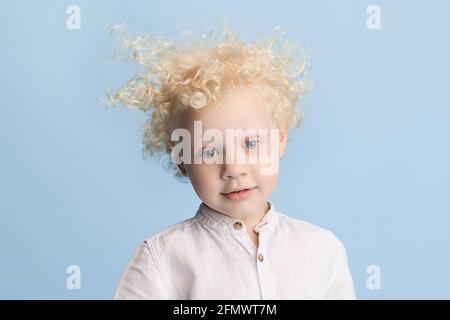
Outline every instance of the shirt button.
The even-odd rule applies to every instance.
[[[257,256],[259,261],[263,262],[264,258],[264,256],[260,253],[259,252],[258,256]]]
[[[235,222],[233,225],[236,230],[240,230],[242,227],[242,223],[240,222]]]

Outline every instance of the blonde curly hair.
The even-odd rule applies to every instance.
[[[262,36],[252,43],[241,41],[225,22],[219,26],[220,36],[216,39],[210,29],[203,33],[197,34],[181,29],[182,38],[175,42],[164,37],[152,34],[134,35],[125,24],[118,24],[108,28],[109,35],[119,35],[119,49],[113,52],[113,61],[121,57],[123,61],[136,61],[144,68],[119,89],[115,91],[107,89],[107,106],[116,106],[120,104],[127,107],[134,107],[146,113],[148,117],[143,128],[143,155],[164,156],[169,170],[174,171],[176,177],[185,182],[185,174],[171,161],[170,154],[175,142],[171,141],[171,133],[181,112],[188,108],[200,109],[219,99],[230,89],[243,84],[257,85],[267,93],[273,103],[273,115],[278,124],[283,123],[287,125],[288,129],[299,126],[304,114],[296,105],[311,88],[309,77],[309,66],[305,47],[282,39],[284,33],[280,27],[273,28],[270,37]]]

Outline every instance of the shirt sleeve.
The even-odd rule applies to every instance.
[[[334,252],[332,262],[331,260],[332,270],[331,275],[328,287],[326,288],[324,299],[343,300],[352,300],[356,299],[353,282],[349,268],[346,250],[343,244],[339,239],[335,238],[336,244]]]
[[[121,278],[118,286],[114,295],[114,300],[133,300],[168,299],[167,294],[160,270],[149,246],[149,242],[144,240],[136,250],[133,256],[129,262]]]

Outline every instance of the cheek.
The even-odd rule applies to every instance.
[[[217,185],[215,181],[215,177],[212,166],[204,165],[186,165],[186,170],[194,189],[199,197],[203,199],[203,198],[208,197],[211,193],[211,191],[215,190]]]
[[[265,194],[271,194],[275,189],[278,182],[279,175],[277,174],[273,174],[275,175],[259,175],[258,178],[257,184],[260,188]]]

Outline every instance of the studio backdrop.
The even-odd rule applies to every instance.
[[[285,155],[281,161],[279,183],[271,198],[281,213],[331,229],[345,245],[358,299],[450,299],[450,293],[450,193],[450,101],[449,97],[450,51],[448,15],[450,4],[445,1],[268,1],[118,1],[0,1],[0,299],[111,299],[124,269],[137,245],[144,239],[175,223],[192,217],[200,202],[189,183],[182,183],[172,175],[164,162],[143,156],[141,129],[146,120],[144,113],[126,107],[109,108],[103,103],[108,89],[117,89],[137,71],[134,63],[110,63],[115,40],[108,36],[108,26],[124,23],[139,34],[153,33],[176,39],[180,26],[192,31],[215,30],[225,18],[235,31],[252,39],[281,26],[286,37],[309,47],[312,88],[303,102],[305,113],[302,125],[291,133]]]

